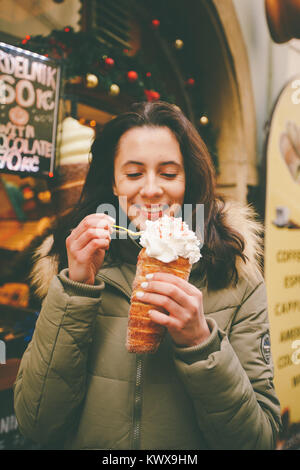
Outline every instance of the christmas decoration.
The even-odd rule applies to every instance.
[[[201,126],[205,126],[208,125],[209,121],[207,116],[205,115],[204,115],[200,117],[199,121]]]
[[[95,32],[75,32],[69,25],[60,30],[54,30],[47,36],[26,36],[21,42],[20,46],[48,57],[52,57],[64,60],[64,75],[67,82],[71,84],[79,84],[83,82],[88,89],[98,87],[100,91],[105,91],[112,96],[117,96],[121,92],[130,96],[134,102],[145,99],[144,89],[153,89],[157,94],[150,95],[152,100],[160,98],[165,101],[174,102],[174,98],[164,89],[161,77],[149,70],[149,66],[143,63],[142,54],[136,53],[133,57],[127,48],[112,46],[99,40]],[[147,86],[143,83],[143,78],[148,81]]]
[[[109,91],[110,95],[115,96],[119,95],[120,91],[120,89],[118,85],[116,84],[112,84]]]
[[[159,100],[160,98],[160,94],[158,92],[154,91],[152,91],[152,100]]]
[[[152,101],[159,100],[160,98],[160,94],[157,92],[153,90],[144,90],[144,92],[148,101]]]
[[[114,66],[115,62],[113,61],[115,60],[110,57],[106,57],[105,60],[105,65],[110,68]]]
[[[87,74],[86,77],[86,86],[89,88],[94,88],[98,86],[99,81],[97,76],[93,74]]]
[[[195,79],[193,78],[189,78],[186,82],[187,85],[191,87],[195,85]]]
[[[131,83],[135,82],[138,78],[138,76],[137,72],[133,71],[129,71],[127,74],[128,79]]]
[[[160,21],[157,19],[153,19],[151,23],[153,28],[154,29],[158,29],[160,25]]]
[[[113,45],[100,40],[95,30],[75,32],[72,27],[66,26],[61,30],[54,30],[47,36],[33,36],[27,35],[21,42],[20,47],[51,57],[62,59],[64,66],[64,78],[68,83],[89,88],[97,88],[97,93],[106,93],[114,99],[120,95],[125,96],[128,102],[141,101],[155,101],[159,100],[166,101],[175,105],[175,97],[171,95],[166,83],[165,77],[161,75],[162,71],[154,62],[146,63],[142,48],[133,54],[131,50],[121,45]],[[202,80],[205,75],[205,69],[200,70],[190,58],[189,47],[194,47],[189,38],[189,32],[185,27],[181,18],[166,21],[162,29],[159,17],[168,18],[168,12],[164,11],[164,3],[157,1],[156,5],[159,15],[148,24],[148,28],[154,30],[163,37],[170,47],[181,53],[176,54],[177,65],[183,77],[188,77],[184,81],[189,101],[193,109],[194,122],[199,133],[202,137],[210,150],[217,172],[218,170],[218,163],[216,143],[217,132],[213,127],[208,117],[207,109],[203,105],[203,85]]]
[[[174,44],[176,49],[179,50],[181,50],[183,48],[184,44],[183,40],[179,39],[176,39]]]
[[[68,81],[70,84],[80,84],[82,81],[82,77],[78,76],[75,77],[69,78]]]

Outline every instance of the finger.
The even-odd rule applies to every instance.
[[[183,290],[186,294],[191,295],[197,295],[201,294],[201,291],[190,283],[184,279],[181,278],[173,274],[162,272],[157,272],[146,276],[146,279],[150,281],[160,281],[169,283],[174,285]]]
[[[91,214],[85,217],[79,224],[72,232],[71,234],[74,239],[78,238],[84,231],[90,228],[100,228],[111,227],[115,221],[111,218],[105,214],[100,213],[98,214]]]
[[[172,330],[176,330],[180,328],[180,326],[177,319],[173,317],[171,317],[166,314],[160,312],[156,310],[151,309],[148,313],[151,319],[151,320],[160,325]]]
[[[184,290],[174,284],[169,282],[159,281],[150,281],[141,283],[141,288],[148,293],[150,292],[159,294],[164,295],[169,297],[179,304],[180,306],[184,307],[189,308],[191,301],[191,296],[187,294]]]
[[[185,320],[187,316],[187,311],[180,306],[180,305],[170,298],[166,296],[154,293],[146,293],[142,291],[138,291],[135,295],[136,299],[137,300],[143,303],[149,304],[157,307],[161,307],[170,315]]]
[[[100,251],[104,250],[104,251],[108,249],[109,247],[109,241],[104,239],[92,239],[84,248],[76,253],[76,260],[79,264],[83,264],[85,263],[93,257],[96,251],[100,250]]]
[[[80,250],[84,248],[91,240],[96,239],[100,239],[111,240],[110,234],[109,230],[102,229],[96,228],[89,228],[81,234],[78,238],[74,240],[70,247],[72,251]]]

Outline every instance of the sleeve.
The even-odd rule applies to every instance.
[[[15,412],[20,431],[28,438],[41,444],[48,445],[63,438],[76,419],[76,411],[80,405],[85,395],[86,383],[86,367],[89,345],[92,339],[93,325],[101,298],[101,292],[105,285],[102,281],[97,285],[89,286],[69,280],[67,270],[63,270],[59,275],[54,277],[51,283],[38,318],[33,336],[23,356],[14,386],[14,402]]]
[[[273,368],[269,345],[269,326],[267,312],[267,305],[265,283],[261,281],[245,295],[243,301],[237,311],[228,336],[218,328],[216,321],[208,318],[208,324],[211,331],[210,337],[201,345],[191,348],[175,348],[175,362],[177,369],[186,388],[193,401],[197,416],[198,425],[208,444],[211,449],[260,450],[274,449],[281,423],[280,412],[280,405],[275,392],[273,382]]]

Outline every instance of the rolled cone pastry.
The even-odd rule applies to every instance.
[[[146,249],[142,248],[138,257],[136,275],[134,280],[128,322],[126,347],[129,353],[155,353],[162,341],[166,332],[166,328],[152,321],[149,316],[149,310],[154,309],[166,313],[165,309],[149,304],[143,303],[141,299],[135,295],[141,288],[141,283],[147,281],[146,276],[148,274],[158,272],[166,272],[177,276],[185,280],[189,279],[192,266],[187,258],[179,257],[178,259],[168,263],[163,262],[146,254]]]

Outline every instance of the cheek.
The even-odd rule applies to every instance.
[[[175,182],[174,183],[170,188],[169,192],[173,197],[173,199],[179,202],[183,202],[184,198],[185,190],[185,179],[183,176],[183,178]]]
[[[121,177],[120,179],[116,178],[115,191],[116,195],[121,196],[127,196],[127,198],[129,198],[133,196],[136,192],[138,190],[138,186],[137,182],[128,180]]]

